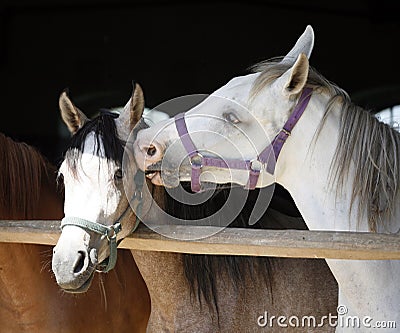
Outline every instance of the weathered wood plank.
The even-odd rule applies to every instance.
[[[55,245],[60,235],[60,221],[48,220],[42,220],[38,221],[34,220],[19,221],[5,220],[0,222],[0,242],[23,243],[51,245]]]
[[[134,234],[122,241],[119,247],[129,249],[201,254],[213,254],[290,257],[378,260],[383,259],[400,259],[400,235],[364,233],[292,230],[264,230],[233,228],[228,228],[209,237],[193,241],[183,241],[167,238],[141,225]],[[59,221],[0,221],[0,242],[29,243],[55,245],[60,234]],[[159,226],[158,231],[179,234],[181,238],[190,238],[204,231],[208,234],[212,234],[216,227],[174,226]]]
[[[195,241],[180,241],[166,238],[147,229],[143,229],[121,242],[121,247],[133,249],[202,254],[216,254],[289,257],[351,259],[377,259],[400,259],[400,237],[395,235],[363,233],[293,230],[264,230],[228,228],[210,237]],[[170,228],[169,232],[175,232],[184,238],[185,232],[188,238],[192,236],[196,227],[176,226],[174,227],[161,227],[159,228]],[[203,232],[208,228],[210,234],[213,227],[201,227]]]

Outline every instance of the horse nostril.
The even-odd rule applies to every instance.
[[[85,265],[86,253],[83,251],[78,251],[78,255],[76,260],[74,264],[73,274],[78,274],[83,270]]]
[[[150,145],[147,149],[147,155],[151,156],[151,157],[155,155],[157,151],[156,147],[154,145]]]

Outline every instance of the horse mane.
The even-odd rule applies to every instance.
[[[201,306],[203,298],[210,309],[215,308],[218,317],[219,312],[218,303],[217,280],[223,276],[229,277],[228,282],[236,289],[240,289],[247,277],[262,276],[269,291],[269,293],[272,301],[273,299],[271,284],[271,277],[273,273],[273,262],[270,258],[266,257],[232,256],[226,255],[203,255],[183,254],[184,273],[190,287],[191,295],[196,297]],[[194,219],[199,219],[210,216],[221,208],[226,201],[229,194],[229,189],[218,189],[210,199],[203,203],[195,206],[188,206],[173,199],[167,193],[165,208],[166,212],[177,217],[189,220]],[[263,218],[255,225],[249,226],[248,221],[258,195],[259,189],[248,192],[247,201],[242,211],[228,227],[251,228],[277,228],[277,225],[271,225],[268,220],[268,212],[265,213]],[[277,185],[275,193],[284,201],[285,212],[295,217],[301,216],[290,196],[284,189]],[[282,211],[282,207],[281,202],[275,201],[277,195],[275,195],[269,207],[275,208]],[[291,228],[306,229],[305,223],[301,220],[302,222]],[[183,183],[183,186],[190,192],[190,183]]]
[[[234,287],[238,288],[244,279],[247,272],[254,275],[255,265],[261,260],[243,256],[225,256],[183,254],[183,265],[184,273],[190,287],[191,295],[195,297],[202,306],[202,298],[211,309],[214,308],[218,316],[219,312],[217,286],[217,279],[224,274],[230,277],[230,281]],[[210,199],[204,203],[194,206],[187,207],[185,204],[173,199],[166,193],[166,201],[165,208],[166,212],[176,217],[187,220],[200,219],[212,215],[226,200],[227,190],[217,190]],[[240,213],[231,226],[247,225],[244,218],[244,213]],[[262,274],[267,278],[269,274],[269,262],[267,258],[261,266]]]
[[[51,176],[55,169],[48,161],[45,157],[41,155],[37,149],[23,142],[17,142],[1,133],[0,134],[0,209],[3,218],[25,218],[30,219],[34,217],[39,200],[41,188],[45,182],[49,182]]]
[[[341,106],[341,114],[339,132],[339,140],[331,166],[331,183],[336,182],[338,194],[342,191],[345,183],[351,180],[352,186],[350,213],[356,203],[358,222],[367,217],[370,230],[376,232],[378,225],[382,225],[384,221],[393,218],[399,198],[400,164],[400,133],[388,125],[380,121],[369,111],[353,103],[347,93],[336,85],[325,78],[316,70],[311,65],[306,86],[312,88],[316,91],[326,91],[330,97],[326,108],[324,117],[317,134],[320,132],[328,116],[337,105]],[[266,86],[279,77],[290,67],[278,62],[279,58],[271,61],[265,61],[254,66],[253,70],[261,73],[253,85],[251,97],[257,95]],[[355,172],[354,178],[350,179],[350,170],[353,163]]]

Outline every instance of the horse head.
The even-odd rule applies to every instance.
[[[308,79],[309,65],[308,59],[314,44],[314,33],[309,25],[287,55],[275,63],[274,72],[264,76],[265,64],[261,64],[255,73],[233,78],[225,85],[214,92],[202,102],[180,116],[159,123],[138,133],[134,148],[136,161],[141,169],[146,171],[154,184],[170,187],[178,186],[179,181],[191,181],[193,191],[199,191],[200,177],[202,182],[223,183],[237,183],[251,188],[258,187],[265,187],[275,182],[274,175],[274,167],[266,168],[270,172],[265,172],[263,164],[275,164],[276,154],[275,149],[271,145],[300,100]],[[273,148],[274,154],[263,150],[269,146]],[[171,177],[174,169],[179,175]],[[257,158],[264,154],[266,158]],[[257,173],[257,177],[251,175]]]
[[[83,292],[87,290],[96,271],[107,271],[113,268],[116,260],[116,243],[132,232],[138,222],[130,206],[141,204],[141,198],[136,195],[141,189],[135,187],[134,177],[136,170],[123,168],[124,149],[130,134],[141,118],[144,107],[144,99],[141,87],[136,83],[130,100],[119,115],[109,111],[103,111],[90,121],[85,115],[71,100],[66,92],[62,93],[59,100],[61,115],[72,136],[71,141],[59,170],[59,178],[63,181],[65,190],[64,217],[62,221],[62,233],[53,251],[52,266],[57,282],[62,289],[71,292]],[[131,184],[132,193],[126,193],[123,183],[125,179]],[[129,152],[124,156],[129,160]],[[126,163],[130,166],[134,168],[134,164]]]

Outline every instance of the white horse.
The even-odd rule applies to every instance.
[[[202,182],[234,182],[251,188],[268,186],[273,182],[279,183],[286,188],[293,198],[310,230],[369,231],[398,233],[400,225],[399,185],[400,167],[400,135],[390,127],[378,121],[368,112],[353,104],[344,91],[323,77],[308,64],[314,41],[314,32],[309,25],[291,50],[281,61],[267,61],[255,66],[255,73],[235,78],[213,93],[203,102],[176,119],[163,122],[139,132],[135,144],[135,154],[139,167],[148,172],[153,183],[176,187],[176,180],[162,176],[170,165],[179,171],[178,181],[192,181],[192,188],[197,191]],[[330,260],[326,260],[338,283],[340,291],[339,304],[345,306],[336,331],[349,331],[354,326],[347,322],[358,316],[361,330],[370,332],[380,325],[388,327],[386,331],[398,332],[400,324],[400,290],[399,286],[400,262],[396,260],[388,261]],[[184,161],[177,168],[176,161]],[[228,167],[234,164],[238,169]],[[224,163],[214,162],[223,159]]]

